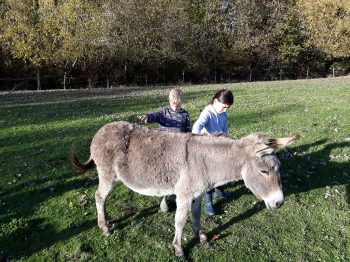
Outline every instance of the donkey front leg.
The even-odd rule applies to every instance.
[[[191,209],[192,213],[193,227],[195,236],[198,238],[201,243],[207,243],[207,236],[203,233],[200,221],[201,215],[201,206],[202,194],[201,196],[197,198],[192,201],[192,207]]]
[[[175,216],[175,236],[173,241],[173,245],[175,249],[175,256],[185,258],[181,243],[182,239],[183,230],[185,226],[188,212],[189,208],[190,210],[191,200],[187,199],[177,195],[177,208]]]

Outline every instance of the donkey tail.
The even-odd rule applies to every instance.
[[[72,151],[70,158],[73,165],[79,172],[85,173],[89,171],[95,167],[95,164],[93,159],[91,158],[84,164],[80,163],[80,160],[79,162],[76,152],[74,151],[76,150]]]

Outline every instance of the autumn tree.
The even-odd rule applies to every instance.
[[[322,50],[331,57],[338,58],[346,58],[350,56],[350,2],[347,0],[316,0],[312,1],[296,1],[296,10],[298,11],[304,32],[308,38],[307,44],[310,46],[313,45]]]
[[[89,86],[93,86],[97,80],[98,68],[105,62],[105,58],[109,56],[109,51],[105,44],[108,24],[108,13],[105,6],[103,5],[104,1],[68,0],[70,1],[43,1],[39,8],[40,25],[44,33],[50,41],[48,49],[50,56],[46,58],[47,63],[53,65],[62,73],[66,76],[73,67],[80,67],[82,73],[87,81]]]
[[[231,69],[236,71],[236,74],[244,75],[251,81],[255,73],[255,76],[270,74],[276,67],[276,62],[278,59],[278,52],[273,43],[276,43],[275,38],[281,33],[281,26],[285,21],[288,8],[288,1],[256,1],[239,0],[235,1],[226,1],[227,5],[225,9],[226,19],[223,24],[224,28],[223,33],[226,31],[229,48],[225,49],[224,61]]]
[[[182,0],[177,1],[165,0],[121,0],[118,5],[110,5],[110,9],[113,14],[109,21],[111,26],[107,44],[113,47],[116,61],[118,61],[117,67],[122,71],[127,78],[135,77],[137,69],[141,78],[152,77],[156,79],[160,77],[160,74],[170,70],[176,73],[187,59],[194,37],[192,33],[193,29],[186,10],[188,6],[188,1]]]
[[[344,0],[317,0],[311,3],[292,0],[234,0],[93,0],[25,0],[21,1],[3,0],[0,5],[0,37],[2,61],[8,60],[21,61],[36,74],[44,70],[66,82],[66,76],[70,73],[77,78],[82,77],[87,85],[91,87],[95,86],[103,80],[107,81],[107,86],[113,83],[139,84],[163,82],[192,81],[197,82],[223,81],[237,79],[253,80],[258,79],[280,79],[284,77],[297,78],[302,74],[307,75],[310,68],[319,73],[324,59],[322,55],[328,55],[329,62],[337,58],[340,62],[349,59],[349,3]]]
[[[42,65],[43,57],[43,47],[40,40],[40,33],[38,29],[38,2],[34,0],[31,1],[27,0],[18,2],[18,1],[9,0],[4,3],[3,2],[2,7],[5,11],[2,17],[2,24],[7,25],[2,28],[1,41],[2,45],[11,52],[12,56],[16,59],[23,59],[26,63],[30,63],[32,67],[36,68],[37,78],[38,78],[37,89],[41,89],[40,83],[39,72]]]
[[[101,46],[103,46],[104,20],[99,19],[99,3],[96,1],[72,0],[66,1],[17,1],[9,0],[5,2],[5,11],[2,19],[5,26],[1,38],[2,43],[10,51],[14,58],[23,60],[39,71],[42,67],[47,66],[51,68],[57,68],[61,73],[69,71],[69,67],[73,65],[77,60],[90,81],[92,81],[91,65],[99,64],[103,58]]]

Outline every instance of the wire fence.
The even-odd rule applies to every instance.
[[[41,76],[38,82],[38,78],[0,78],[0,91],[10,91],[33,90],[39,90],[62,89],[74,89],[85,88],[89,85],[86,81],[79,79],[68,78],[66,79],[62,78],[58,78],[54,76]],[[96,83],[97,85],[101,85],[103,83]]]

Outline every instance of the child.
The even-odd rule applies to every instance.
[[[151,123],[158,122],[160,130],[165,130],[173,132],[191,132],[190,122],[190,118],[187,111],[181,108],[184,101],[184,93],[179,88],[175,88],[170,91],[169,100],[170,106],[160,109],[156,112],[138,116],[138,118],[146,123]],[[166,200],[166,195],[161,199],[160,208],[162,212],[168,212],[169,209]],[[175,199],[175,195],[171,195],[171,199]]]
[[[221,133],[228,134],[228,117],[226,111],[234,102],[234,97],[231,91],[226,89],[224,89],[217,92],[213,98],[209,102],[209,103],[201,113],[200,116],[193,126],[192,133],[200,134],[201,133]],[[205,198],[205,210],[207,214],[211,215],[215,215],[215,210],[212,203],[212,190],[204,194]],[[215,197],[222,197],[226,198],[230,196],[229,192],[224,192],[223,187],[215,188]]]

